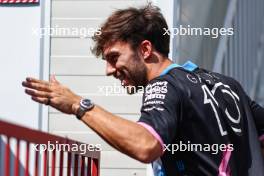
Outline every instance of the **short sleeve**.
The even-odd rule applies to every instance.
[[[263,141],[264,141],[264,108],[262,107],[250,98],[247,94],[242,87],[240,83],[235,80],[234,81],[236,82],[238,89],[242,91],[243,95],[246,95],[246,103],[248,104],[252,114],[252,116],[254,120],[258,135],[260,140]]]
[[[249,97],[249,102],[250,108],[252,112],[253,116],[256,126],[259,136],[263,139],[260,140],[264,140],[264,108],[262,107],[254,101],[252,101]]]
[[[138,122],[140,124],[146,128],[159,140],[162,145],[166,144],[170,144],[175,137],[178,124],[179,117],[181,113],[181,104],[180,93],[178,89],[172,84],[166,80],[155,80],[146,86],[143,98],[143,104],[141,110],[141,116]]]

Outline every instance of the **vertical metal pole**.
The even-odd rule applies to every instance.
[[[39,172],[39,150],[36,150],[35,153],[35,171],[34,175],[36,176],[40,175],[38,174]],[[38,147],[37,149],[39,149]]]
[[[62,149],[60,152],[60,157],[59,170],[59,176],[63,176],[64,160],[64,153]]]
[[[8,135],[7,138],[7,142],[5,146],[5,176],[10,176],[10,139]]]
[[[25,170],[25,174],[23,175],[28,176],[29,176],[29,164],[30,154],[29,143],[27,140],[26,147],[26,161]]]
[[[48,171],[47,163],[48,157],[47,158],[48,154],[48,152],[46,149],[44,152],[43,161],[44,159],[43,166],[43,175],[46,176],[49,174],[47,173]]]
[[[85,157],[83,156],[81,156],[81,174],[79,175],[84,176],[85,166]]]
[[[87,176],[91,176],[91,169],[92,171],[91,166],[91,159],[89,156],[87,159],[88,161],[86,169],[87,167]]]
[[[15,176],[19,176],[19,172],[20,166],[19,162],[20,152],[20,141],[18,138],[16,141],[16,147],[15,162],[15,173],[14,171]]]
[[[56,160],[56,150],[53,150],[52,155],[52,176],[55,176]]]
[[[80,155],[76,154],[74,156],[74,176],[78,176],[78,164],[79,156]]]
[[[68,152],[68,156],[67,160],[68,158],[67,167],[67,176],[71,176],[71,168],[72,156],[71,152]]]

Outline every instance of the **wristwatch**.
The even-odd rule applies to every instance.
[[[94,107],[94,103],[89,99],[81,99],[79,105],[80,105],[77,111],[76,118],[80,120],[85,113],[90,110]]]

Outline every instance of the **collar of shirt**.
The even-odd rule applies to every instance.
[[[182,65],[177,65],[179,64],[174,63],[170,65],[166,68],[165,68],[161,74],[159,75],[162,76],[166,74],[171,70],[174,68],[179,67],[180,67],[186,70],[191,71],[196,70],[194,69],[198,68],[198,66],[192,62],[190,61],[188,61]]]

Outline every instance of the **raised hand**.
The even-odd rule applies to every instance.
[[[25,88],[25,93],[31,96],[32,100],[33,100],[39,103],[49,105],[60,111],[64,113],[71,114],[76,114],[76,111],[78,106],[81,99],[81,97],[75,94],[68,88],[59,83],[56,79],[54,75],[51,78],[50,82],[44,81],[29,77],[24,81],[23,80],[22,84],[26,89]]]

